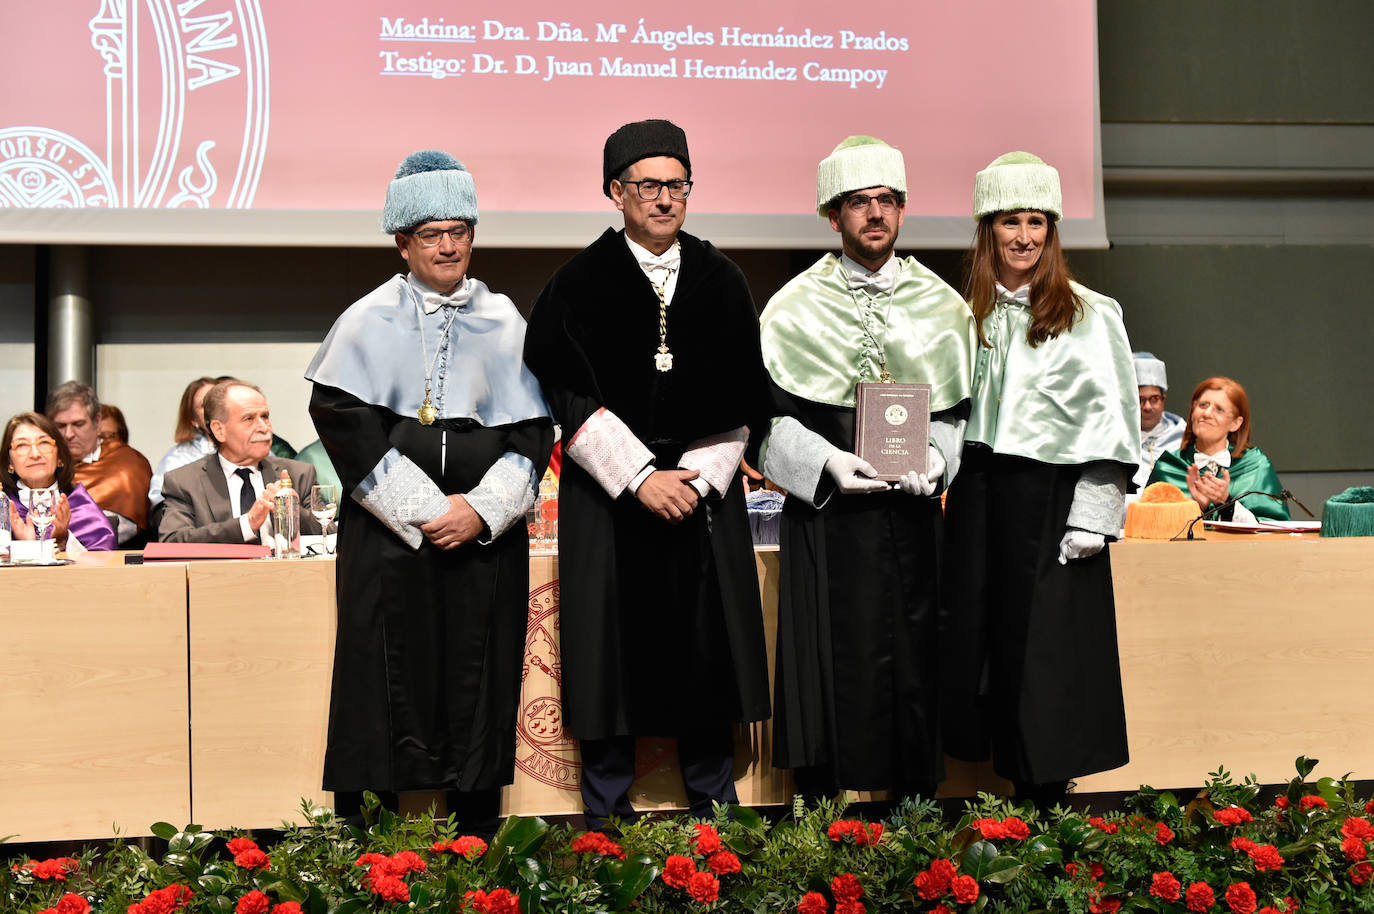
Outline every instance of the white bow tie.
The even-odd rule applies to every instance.
[[[1232,461],[1231,454],[1228,450],[1224,450],[1212,455],[1195,452],[1194,457],[1194,463],[1200,472],[1210,467],[1214,467],[1218,470],[1229,467]]]
[[[1029,285],[1025,285],[1013,292],[1005,289],[999,283],[997,300],[1003,303],[1019,305],[1030,308],[1030,289]]]
[[[851,291],[871,291],[877,293],[884,293],[892,290],[895,285],[895,270],[892,274],[882,271],[868,273],[870,272],[849,271],[848,276],[848,286]]]
[[[456,291],[447,294],[436,292],[426,292],[422,294],[423,308],[426,314],[433,314],[442,307],[455,307],[461,309],[467,305],[473,295],[468,284],[465,280]]]
[[[646,274],[652,279],[655,273],[666,273],[670,275],[679,269],[681,260],[680,248],[679,244],[675,244],[661,255],[655,255],[645,250],[639,250],[635,251],[637,261]]]

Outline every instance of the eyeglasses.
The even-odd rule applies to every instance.
[[[872,202],[877,202],[880,212],[886,215],[892,213],[899,207],[901,202],[896,194],[889,192],[885,192],[872,196],[860,193],[853,193],[843,199],[843,206],[851,212],[856,214],[866,212]]]
[[[36,450],[41,453],[48,453],[56,450],[56,442],[51,438],[44,438],[33,440],[16,440],[11,443],[10,453],[21,454],[27,451]]]
[[[1139,397],[1139,402],[1141,406],[1158,406],[1164,402],[1164,397],[1161,395],[1147,395]]]
[[[455,244],[463,244],[471,239],[471,227],[465,223],[461,223],[449,229],[433,228],[428,228],[410,232],[424,247],[433,247],[439,245],[444,235],[448,235]]]
[[[635,181],[622,179],[621,183],[627,185],[636,185],[637,195],[644,200],[657,200],[663,188],[667,187],[669,198],[681,201],[687,199],[693,187],[693,182],[689,180],[675,180],[645,179]]]

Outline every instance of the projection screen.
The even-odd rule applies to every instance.
[[[732,247],[804,248],[830,245],[832,232],[815,214],[815,164],[849,133],[873,134],[904,150],[910,188],[904,247],[963,247],[969,242],[972,175],[1002,151],[1028,149],[1060,168],[1064,191],[1066,244],[1105,247],[1097,102],[1096,29],[1094,0],[1057,0],[1029,5],[990,0],[875,0],[858,8],[819,0],[740,4],[714,0],[652,8],[619,0],[586,0],[578,5],[530,0],[353,0],[345,4],[300,0],[64,0],[16,6],[7,13],[0,76],[0,241],[15,243],[373,245],[390,243],[377,226],[386,183],[404,154],[419,148],[443,148],[462,158],[477,179],[484,246],[581,247],[615,215],[600,189],[602,142],[621,123],[648,117],[669,117],[687,130],[697,185],[689,204],[689,230]]]

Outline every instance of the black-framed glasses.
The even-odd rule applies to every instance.
[[[1156,406],[1161,405],[1164,401],[1163,395],[1139,395],[1139,401],[1141,406]]]
[[[636,190],[640,199],[647,200],[657,200],[661,193],[662,189],[666,187],[670,198],[681,201],[687,199],[693,187],[693,182],[689,180],[676,180],[644,179],[642,180],[622,180],[621,183],[627,185],[636,185]]]
[[[424,247],[433,247],[439,245],[444,235],[448,235],[455,244],[463,244],[470,240],[472,236],[471,227],[465,223],[461,223],[449,229],[436,228],[426,228],[410,232]]]
[[[843,206],[853,213],[862,213],[867,211],[871,203],[876,202],[881,212],[886,215],[895,211],[901,204],[900,198],[892,192],[886,192],[871,196],[861,193],[853,193],[844,198]]]

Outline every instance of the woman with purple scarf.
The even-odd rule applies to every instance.
[[[36,538],[33,525],[28,519],[27,503],[29,491],[52,490],[57,509],[51,535],[57,548],[70,554],[83,551],[104,551],[116,548],[115,534],[108,520],[83,486],[73,483],[74,467],[66,441],[48,418],[36,412],[25,412],[12,417],[6,425],[0,448],[0,484],[10,503],[10,522],[14,540],[31,540]]]

